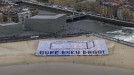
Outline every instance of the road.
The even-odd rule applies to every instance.
[[[0,75],[134,75],[134,71],[130,70],[123,69],[110,67],[95,66],[89,65],[78,64],[64,63],[41,63],[37,64],[31,64],[21,65],[5,66],[1,66],[0,69]]]

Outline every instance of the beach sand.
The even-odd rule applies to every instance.
[[[105,56],[59,56],[53,57],[55,56],[47,57],[39,57],[35,56],[35,53],[37,49],[38,44],[40,40],[85,40],[104,39],[102,38],[101,38],[93,36],[88,37],[84,36],[78,36],[80,37],[76,37],[60,38],[51,38],[47,39],[33,40],[17,42],[3,43],[0,44],[0,65],[6,65],[23,64],[41,63],[59,62],[73,63],[82,64],[99,65],[106,66],[110,66],[124,68],[130,69],[134,70],[134,47],[131,47],[121,44],[111,41],[107,40],[106,41],[110,54]]]
[[[123,69],[119,68],[109,67],[98,66],[88,65],[79,64],[65,63],[38,63],[34,64],[24,64],[26,65],[22,64],[20,65],[4,66],[0,67],[0,75],[134,75],[134,71],[132,70]]]

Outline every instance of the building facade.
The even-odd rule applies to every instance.
[[[28,30],[36,31],[46,33],[55,33],[62,30],[62,28],[63,30],[66,25],[66,15],[64,14],[53,14],[47,15],[49,14],[45,15],[39,15],[26,19],[25,24],[25,28]]]
[[[16,35],[20,33],[21,31],[22,33],[22,24],[18,23],[11,22],[9,23],[0,23],[0,37],[5,36],[11,36],[9,35],[13,36],[11,35]]]
[[[30,18],[31,16],[31,12],[29,11],[24,11],[26,12],[22,12],[18,13],[18,20],[19,18],[18,22],[20,23],[24,23],[26,18]]]
[[[117,16],[118,14],[118,19],[122,20],[131,21],[129,22],[134,22],[134,10],[132,10],[128,8],[126,8],[120,7],[119,9],[118,7]]]
[[[4,14],[0,13],[0,22],[3,22],[3,15]]]

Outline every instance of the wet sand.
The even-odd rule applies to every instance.
[[[112,41],[106,40],[106,41],[110,54],[105,56],[65,56],[57,57],[59,56],[53,57],[55,56],[47,57],[39,57],[35,56],[36,48],[37,50],[38,42],[41,40],[88,40],[99,39],[103,39],[101,38],[100,38],[92,36],[88,37],[84,36],[80,36],[78,37],[60,38],[54,39],[56,38],[47,39],[33,40],[17,42],[5,43],[1,43],[0,46],[0,65],[4,65],[23,64],[42,63],[59,62],[75,63],[80,64],[98,65],[105,66],[110,66],[124,68],[130,69],[134,70],[134,48],[121,44]]]
[[[79,64],[65,63],[39,63],[37,64],[32,64],[22,65],[18,65],[8,66],[0,67],[0,75],[134,75],[134,71],[130,70],[123,69],[119,68],[107,67],[98,66],[86,65]]]

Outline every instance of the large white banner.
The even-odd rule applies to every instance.
[[[36,54],[38,56],[61,56],[76,55],[105,55],[109,54],[105,41],[106,40],[92,40],[84,41],[80,41],[76,40],[78,41],[70,40],[53,40],[51,41],[40,41],[37,49]]]

